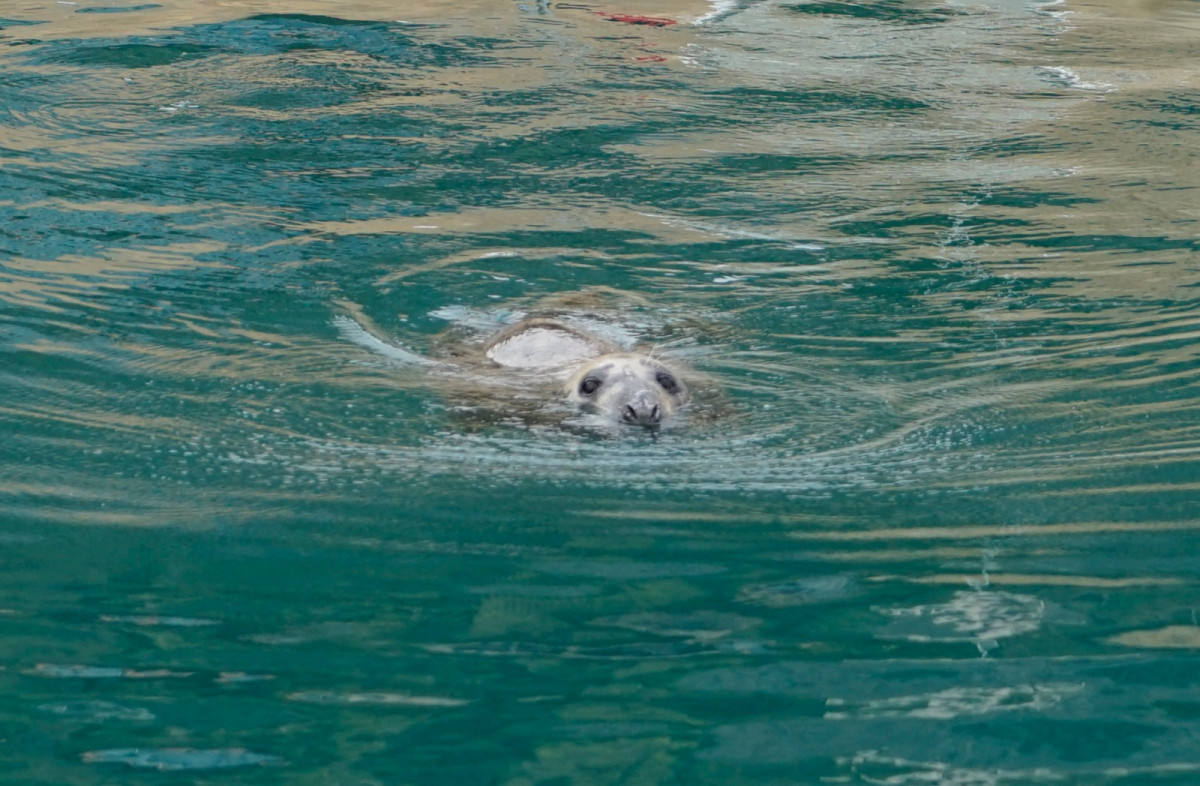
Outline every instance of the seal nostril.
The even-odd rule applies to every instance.
[[[661,417],[660,409],[658,405],[654,405],[649,413],[648,422],[653,423],[657,423],[660,421]]]
[[[626,405],[622,413],[622,416],[625,421],[631,423],[637,421],[637,414],[632,405]]]

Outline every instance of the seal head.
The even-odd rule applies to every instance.
[[[654,427],[668,419],[689,400],[689,392],[677,373],[661,362],[644,354],[630,353],[608,353],[592,359],[576,370],[566,384],[565,391],[569,400],[581,407],[595,411],[618,422]]]

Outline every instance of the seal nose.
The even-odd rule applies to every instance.
[[[623,420],[628,423],[646,425],[657,425],[661,420],[661,410],[657,404],[639,399],[625,405],[622,414]]]

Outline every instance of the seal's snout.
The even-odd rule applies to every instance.
[[[646,425],[657,425],[661,420],[661,412],[659,406],[654,405],[649,408],[636,408],[632,403],[625,406],[623,414],[623,420],[628,423]]]
[[[662,417],[662,411],[657,401],[651,396],[642,393],[635,396],[622,408],[622,419],[627,423],[651,426],[660,424]]]

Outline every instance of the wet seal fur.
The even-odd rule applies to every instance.
[[[673,418],[690,400],[690,393],[677,368],[648,353],[625,350],[599,335],[560,319],[539,317],[524,319],[494,335],[484,344],[481,358],[474,353],[459,353],[455,362],[432,360],[383,340],[353,317],[337,316],[333,322],[344,338],[401,364],[425,366],[448,373],[466,393],[501,393],[506,389],[514,393],[512,404],[540,388],[542,399],[556,388],[561,399],[581,410],[600,415],[607,422],[656,428]],[[496,370],[512,372],[505,384],[495,384]],[[520,405],[511,407],[514,413],[520,413]]]

